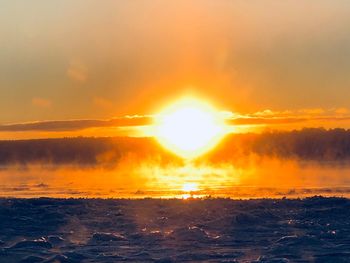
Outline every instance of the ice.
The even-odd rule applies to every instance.
[[[61,237],[59,236],[55,236],[56,235],[52,236],[48,236],[48,240],[51,244],[56,245],[62,244],[65,240]]]
[[[169,238],[174,238],[175,240],[182,241],[192,241],[205,242],[209,240],[209,237],[206,232],[202,229],[195,226],[190,226],[192,227],[183,227],[175,229],[169,236]]]
[[[125,237],[119,234],[113,233],[94,233],[90,241],[94,243],[102,242],[115,241],[125,241],[126,239]]]
[[[9,248],[14,249],[28,248],[41,249],[50,249],[53,247],[51,243],[45,240],[25,240],[18,242]]]

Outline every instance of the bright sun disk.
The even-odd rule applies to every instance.
[[[190,192],[197,191],[199,190],[198,185],[197,183],[184,183],[184,185],[182,187],[182,191],[185,192]]]
[[[217,144],[217,143],[224,134],[225,130],[224,123],[222,117],[213,107],[206,103],[195,99],[186,98],[172,105],[159,114],[156,121],[156,137],[166,148],[185,158],[191,158],[199,156],[210,149]]]

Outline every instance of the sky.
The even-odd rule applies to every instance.
[[[189,93],[211,101],[218,108],[251,117],[282,116],[288,118],[313,118],[317,121],[321,118],[346,118],[344,122],[331,125],[348,127],[350,87],[350,2],[345,0],[275,1],[271,0],[255,1],[225,0],[209,1],[183,0],[175,1],[141,0],[137,1],[59,0],[48,1],[42,0],[0,0],[0,123],[1,137],[10,138],[11,129],[3,128],[4,124],[51,121],[55,122],[75,119],[94,120],[109,120],[127,115],[147,115],[156,112],[163,106],[180,96]],[[36,136],[42,135],[36,131]]]

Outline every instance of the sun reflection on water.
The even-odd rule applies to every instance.
[[[74,167],[65,166],[53,167],[29,166],[25,169],[16,167],[0,169],[0,196],[33,197],[45,196],[50,197],[92,197],[115,198],[173,198],[188,199],[204,197],[226,197],[241,198],[287,196],[303,196],[307,195],[340,193],[342,195],[348,195],[349,182],[342,178],[344,173],[350,173],[350,168],[318,166],[313,165],[301,166],[294,161],[281,161],[273,159],[253,161],[246,165],[222,164],[215,164],[192,162],[164,164],[157,161],[140,163],[126,162],[114,168]],[[344,190],[338,186],[345,186]]]
[[[204,164],[196,164],[192,162],[188,162],[182,166],[177,165],[164,167],[144,166],[140,172],[140,174],[148,174],[149,179],[146,188],[162,192],[162,197],[171,198],[180,198],[185,199],[209,196],[215,192],[233,185],[239,184],[240,178],[239,171],[232,167],[222,166],[224,167],[217,166],[217,167]]]

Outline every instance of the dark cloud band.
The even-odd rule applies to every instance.
[[[55,132],[66,131],[77,131],[91,128],[114,127],[131,127],[152,125],[154,122],[154,117],[150,116],[128,116],[126,117],[115,118],[103,120],[93,119],[71,120],[61,120],[43,121],[8,124],[4,124],[0,125],[0,132],[10,132],[33,131]],[[226,119],[226,125],[278,125],[300,123],[311,121],[349,121],[350,117],[258,117],[244,116],[242,117]]]
[[[150,125],[152,122],[152,117],[146,116],[134,116],[130,117],[115,118],[107,120],[88,119],[82,120],[63,120],[43,121],[23,123],[7,124],[0,125],[0,131],[14,132],[19,131],[73,131],[91,128],[106,127],[126,127],[139,126]]]

